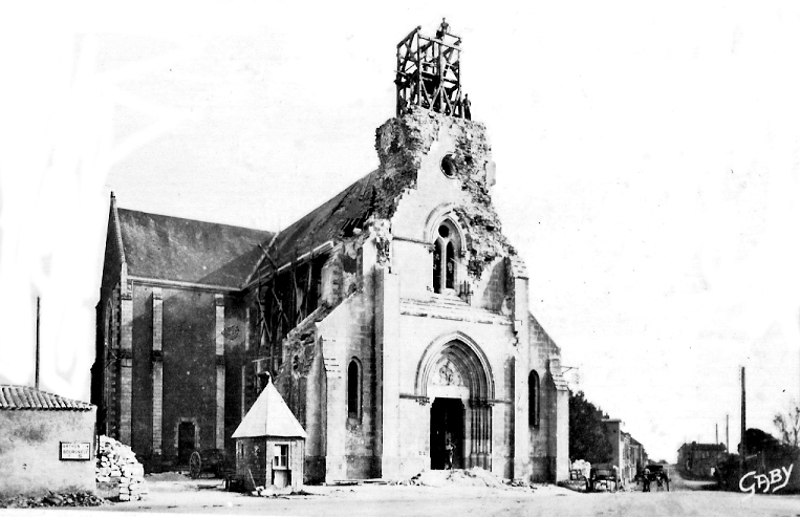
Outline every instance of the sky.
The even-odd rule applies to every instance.
[[[392,4],[372,2],[136,2],[4,3],[0,14],[0,258],[0,383],[33,384],[37,295],[41,297],[41,388],[87,401],[110,191],[121,207],[275,231],[285,227],[378,165],[373,131],[394,114],[395,45],[418,25],[431,34],[444,15],[462,39],[462,85],[472,101],[474,119],[486,123],[498,169],[494,200],[508,236],[528,265],[532,312],[560,347],[570,382],[642,442],[652,458],[674,460],[681,442],[724,439],[728,414],[732,449],[739,441],[740,367],[747,368],[747,425],[775,433],[771,418],[800,397],[800,248],[797,244],[800,184],[800,5],[789,2],[669,2],[444,2],[411,0]]]

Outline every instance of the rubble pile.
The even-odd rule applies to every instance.
[[[274,497],[282,495],[288,495],[292,493],[292,488],[289,486],[282,488],[278,488],[274,486],[257,486],[251,493],[252,496],[261,497]]]
[[[424,471],[407,480],[399,482],[400,485],[413,486],[418,486],[441,487],[447,485],[470,486],[498,488],[502,488],[508,486],[502,479],[488,471],[479,467],[473,467],[472,469],[466,470],[461,469],[447,470],[436,470]]]
[[[144,481],[144,468],[137,460],[131,448],[107,436],[101,436],[99,440],[99,447],[96,465],[96,481],[101,492],[105,488],[111,490],[110,497],[118,497],[119,501],[139,500],[148,493]]]
[[[504,483],[513,488],[529,488],[535,491],[535,487],[529,482],[523,479],[516,478],[518,479],[505,480]]]
[[[18,508],[59,507],[84,507],[99,506],[105,504],[105,500],[88,492],[68,493],[59,493],[49,492],[48,495],[36,497],[23,496],[21,495],[8,498],[0,498],[0,508]]]

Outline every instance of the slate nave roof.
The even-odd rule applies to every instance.
[[[149,213],[116,207],[112,196],[112,217],[117,217],[122,249],[121,254],[128,266],[128,275],[158,280],[176,281],[224,287],[242,288],[255,276],[257,269],[267,268],[271,261],[265,257],[265,250],[269,250],[270,259],[279,266],[287,263],[329,241],[338,238],[350,226],[358,226],[364,221],[370,211],[377,170],[366,175],[277,234],[268,231]]]

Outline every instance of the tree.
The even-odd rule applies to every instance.
[[[575,393],[570,392],[569,405],[569,457],[575,460],[583,459],[591,463],[604,463],[610,460],[612,453],[612,447],[606,435],[605,425],[603,421],[604,415],[600,409],[586,399],[582,390]]]
[[[794,447],[800,446],[800,406],[796,406],[786,414],[777,414],[774,418],[773,422],[778,429],[782,444]]]
[[[745,432],[745,454],[756,454],[767,451],[771,451],[780,448],[780,441],[773,436],[757,428],[748,428]]]

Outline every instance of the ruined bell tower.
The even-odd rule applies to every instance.
[[[450,32],[449,24],[443,19],[434,37],[423,34],[419,25],[397,45],[396,86],[396,115],[401,116],[408,107],[417,106],[444,114],[462,118],[470,118],[468,100],[462,97],[460,78],[460,50],[461,38]]]

